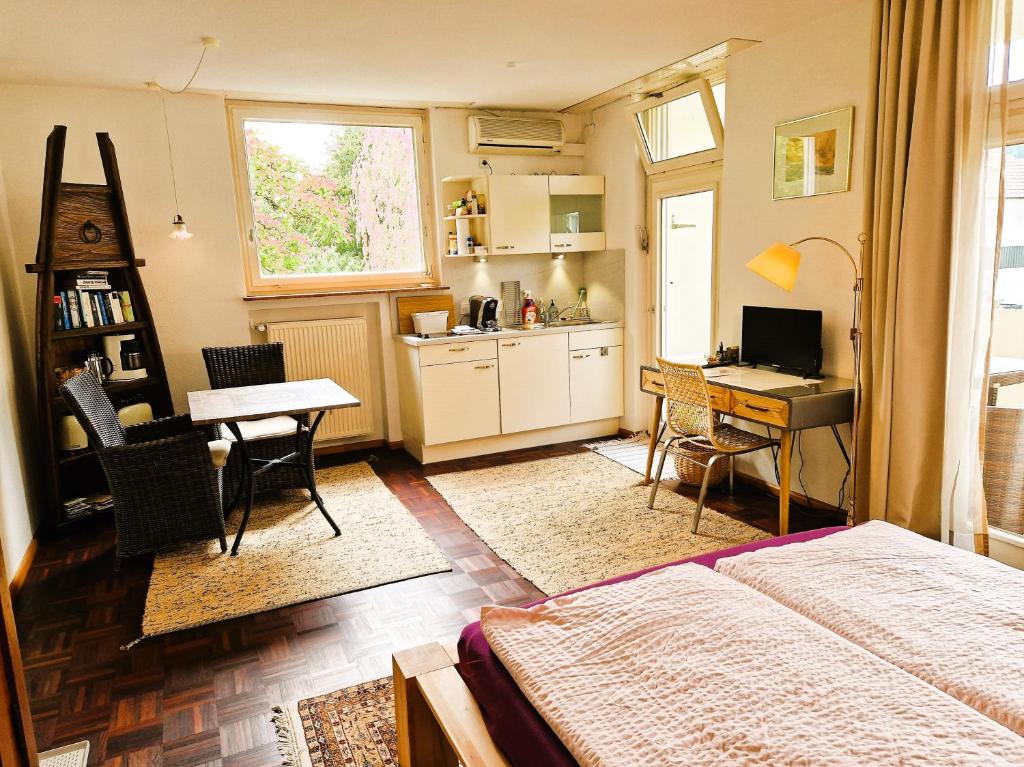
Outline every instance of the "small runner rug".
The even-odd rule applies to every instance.
[[[275,707],[273,718],[284,767],[398,767],[397,744],[392,679],[387,677],[304,700],[286,707]]]
[[[410,513],[364,461],[317,470],[317,485],[326,506],[343,533],[338,538],[303,489],[264,494],[254,507],[237,558],[221,552],[217,540],[178,547],[156,555],[150,581],[142,627],[145,638],[452,569],[446,557]],[[242,515],[237,508],[228,521],[229,547]]]

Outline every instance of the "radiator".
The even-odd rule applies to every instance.
[[[287,380],[330,378],[361,400],[362,406],[331,411],[324,416],[317,433],[316,442],[321,442],[367,434],[373,430],[373,412],[371,400],[371,381],[366,322],[364,317],[276,323],[267,323],[267,335],[270,342],[283,341]]]

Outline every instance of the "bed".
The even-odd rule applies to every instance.
[[[405,767],[456,764],[458,758],[464,765],[511,765],[517,767],[552,765],[567,767],[579,763],[563,744],[566,734],[557,737],[495,655],[478,622],[465,628],[456,654],[453,648],[428,647],[395,655],[396,708],[398,715],[400,749]],[[783,551],[797,552],[801,545],[824,546],[831,540],[839,540],[849,528],[833,528],[757,542],[628,575],[579,590],[571,595],[602,586],[625,583],[651,573],[690,561],[709,569],[727,570],[730,562],[774,556]],[[963,721],[991,720],[971,712]],[[1019,737],[999,726],[1011,738]],[[931,694],[936,687],[925,685]],[[825,633],[838,637],[830,628]]]

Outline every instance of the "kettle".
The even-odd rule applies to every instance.
[[[84,362],[85,368],[93,374],[97,379],[101,383],[107,379],[114,370],[113,364],[109,358],[94,352],[88,355]]]

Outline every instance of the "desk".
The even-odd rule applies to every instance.
[[[779,535],[788,535],[791,458],[794,431],[830,425],[835,432],[835,425],[853,421],[853,381],[829,376],[822,380],[805,379],[775,372],[747,367],[721,367],[704,370],[712,406],[718,413],[781,429],[779,456]],[[643,365],[640,371],[640,388],[644,392],[655,396],[644,480],[647,485],[651,482],[651,470],[660,429],[665,390],[662,374],[655,366]],[[845,456],[846,452],[840,440],[840,446]]]
[[[359,400],[330,379],[316,379],[192,392],[187,394],[192,423],[198,426],[224,423],[235,437],[235,444],[242,452],[244,473],[241,487],[246,489],[246,506],[230,555],[236,556],[252,510],[255,476],[278,466],[298,466],[303,468],[311,498],[338,537],[340,530],[328,512],[317,490],[312,462],[315,433],[326,411],[361,405]],[[317,413],[309,427],[296,420],[296,451],[271,460],[251,458],[238,423],[278,416],[294,416],[312,412]]]

